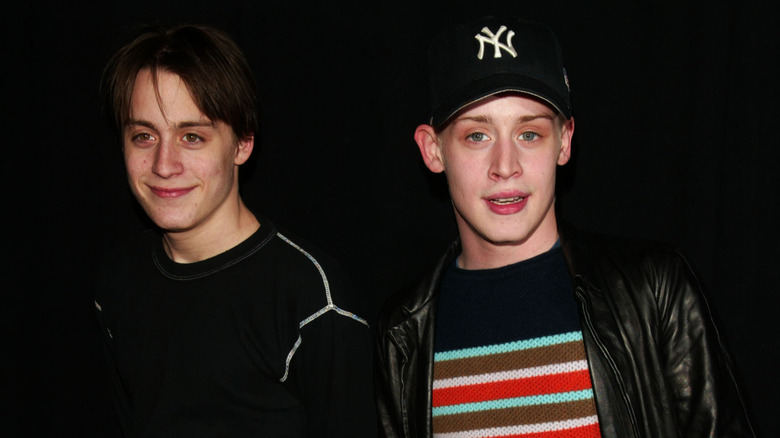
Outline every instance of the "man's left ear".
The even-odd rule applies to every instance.
[[[561,147],[558,158],[557,163],[558,165],[562,165],[566,164],[569,160],[571,156],[571,143],[573,135],[575,123],[573,116],[569,119],[564,121],[562,125],[561,132]]]
[[[254,134],[239,139],[238,141],[234,163],[238,165],[244,164],[249,158],[253,150],[254,142]]]

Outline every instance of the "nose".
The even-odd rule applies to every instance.
[[[491,179],[497,180],[502,179],[506,179],[522,175],[522,169],[520,157],[521,152],[519,147],[511,141],[507,139],[499,139],[493,146],[491,152],[491,163],[489,171]]]
[[[180,153],[175,142],[168,140],[162,140],[157,146],[155,153],[152,171],[157,175],[163,178],[169,178],[181,172],[183,168],[180,158]]]

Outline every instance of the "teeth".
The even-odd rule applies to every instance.
[[[521,197],[515,197],[511,198],[502,198],[492,199],[491,202],[500,205],[504,205],[519,202],[523,200],[525,198]]]

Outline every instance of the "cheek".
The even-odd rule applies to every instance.
[[[455,189],[459,192],[466,193],[467,191],[474,192],[479,192],[484,187],[488,180],[490,164],[484,157],[476,154],[460,154],[455,156],[445,157],[445,167],[444,171],[451,190]]]
[[[534,175],[534,183],[537,190],[546,190],[552,193],[555,189],[555,184],[557,165],[557,159],[553,157],[548,157],[550,158],[541,161],[535,162],[532,168],[527,168],[525,173]]]
[[[216,172],[221,175],[232,176],[237,165],[235,163],[235,155],[226,155],[220,165],[215,171]]]
[[[474,179],[482,176],[487,175],[489,164],[482,155],[461,153],[462,154],[456,154],[444,155],[442,158],[445,173],[455,176],[459,179]]]
[[[233,155],[212,155],[209,157],[200,157],[189,162],[187,166],[188,171],[194,176],[202,181],[223,184],[221,183],[230,184],[234,171]]]
[[[472,166],[470,167],[465,163],[461,163],[457,166],[451,167],[448,173],[445,169],[445,173],[451,197],[456,200],[464,200],[470,198],[474,194],[478,194],[482,183],[478,177],[479,170]],[[451,170],[456,168],[457,171]]]
[[[135,176],[137,176],[143,173],[145,169],[149,167],[147,157],[136,154],[131,154],[125,153],[124,159],[126,171],[128,175],[131,179]]]

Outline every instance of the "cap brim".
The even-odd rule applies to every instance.
[[[557,112],[561,114],[568,120],[571,116],[571,110],[565,99],[547,85],[535,79],[525,76],[511,73],[495,74],[480,80],[475,80],[450,95],[435,108],[430,119],[430,124],[435,127],[439,127],[448,121],[456,114],[465,108],[491,96],[505,92],[515,92],[536,98],[547,104]]]

